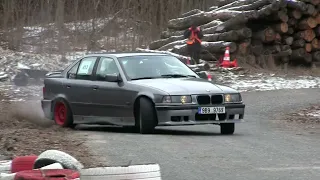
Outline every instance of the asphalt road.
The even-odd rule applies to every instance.
[[[246,104],[245,123],[236,125],[236,133],[231,136],[223,136],[219,134],[219,126],[208,125],[202,126],[168,127],[158,129],[154,135],[142,135],[129,132],[119,128],[112,128],[108,127],[87,129],[89,134],[87,143],[98,156],[109,165],[125,165],[132,159],[132,164],[159,163],[164,180],[211,180],[215,179],[224,180],[281,180],[320,180],[320,136],[319,129],[314,129],[310,131],[305,131],[294,128],[287,127],[277,121],[280,114],[284,112],[293,111],[298,108],[307,106],[311,103],[320,103],[320,89],[304,89],[302,90],[287,90],[243,93],[243,98]]]

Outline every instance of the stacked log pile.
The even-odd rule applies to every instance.
[[[168,29],[161,33],[161,39],[152,42],[149,46],[150,50],[168,51],[182,55],[188,55],[185,40],[183,36],[184,31],[194,23],[202,28],[204,35],[202,46],[203,51],[200,58],[207,61],[213,61],[223,56],[226,47],[229,46],[232,59],[237,58],[238,61],[271,68],[276,64],[281,62],[287,64],[289,61],[296,64],[310,64],[313,62],[320,62],[320,46],[319,42],[320,36],[320,0],[243,0],[239,1],[225,0],[219,0],[219,6],[211,7],[209,11],[203,11],[196,9],[182,14],[179,18],[173,19],[168,22]]]

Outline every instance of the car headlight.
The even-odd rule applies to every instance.
[[[224,97],[225,102],[228,103],[241,102],[242,100],[241,94],[237,93],[238,94],[225,94]]]
[[[162,102],[165,103],[182,103],[180,104],[192,103],[192,99],[190,95],[184,95],[182,96],[164,96]]]

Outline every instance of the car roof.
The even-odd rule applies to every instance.
[[[122,57],[135,56],[150,56],[148,55],[153,56],[151,55],[156,56],[171,56],[168,54],[162,53],[146,52],[134,52],[136,53],[129,52],[131,53],[127,52],[129,53],[94,53],[85,55],[85,57],[92,56],[110,56],[108,57],[112,56],[118,58]]]

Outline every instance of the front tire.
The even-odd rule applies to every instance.
[[[73,118],[71,110],[67,103],[63,100],[61,99],[57,99],[59,100],[55,101],[53,112],[53,117],[56,124],[62,127],[74,128],[75,126],[75,124],[73,122]]]
[[[235,128],[235,123],[227,123],[225,124],[220,124],[220,126],[221,134],[226,135],[230,135],[234,134]]]
[[[148,134],[153,133],[156,125],[157,120],[155,111],[153,103],[148,99],[144,97],[141,97],[139,100],[139,111],[136,121],[136,128],[140,130],[138,131],[142,134]]]

